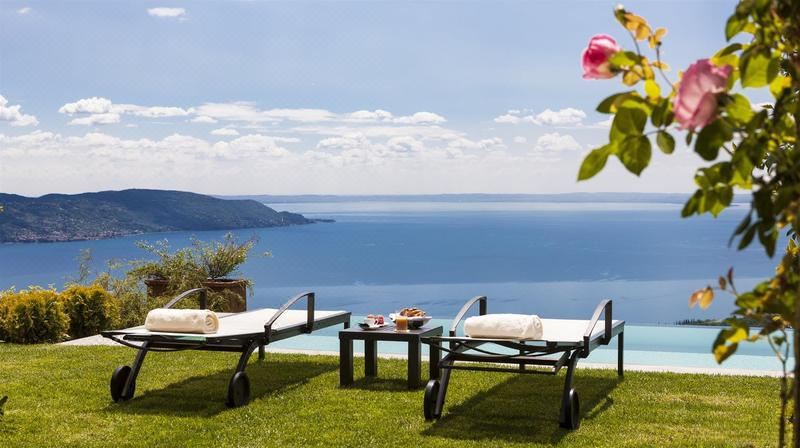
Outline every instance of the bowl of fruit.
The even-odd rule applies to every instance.
[[[408,321],[408,325],[410,329],[418,329],[432,319],[425,311],[415,307],[408,307],[400,310],[399,312],[390,314],[391,321],[395,321],[398,316],[402,316],[406,317]]]

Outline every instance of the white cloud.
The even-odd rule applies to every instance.
[[[97,114],[106,113],[110,112],[113,104],[109,99],[98,97],[90,97],[92,98],[81,99],[75,102],[64,104],[58,111],[63,114],[72,115],[80,113]]]
[[[574,108],[567,108],[555,111],[548,109],[536,115],[536,122],[546,125],[559,126],[579,124],[586,116],[585,112]]]
[[[347,118],[353,121],[390,121],[393,117],[393,113],[380,109],[376,109],[375,111],[361,110],[348,114]]]
[[[602,128],[610,128],[612,124],[614,116],[612,116],[607,119],[596,123],[593,127]]]
[[[328,121],[336,118],[335,113],[322,109],[309,109],[305,108],[291,109],[282,108],[265,110],[259,110],[253,102],[233,102],[231,103],[206,103],[193,109],[193,112],[200,116],[204,116],[214,120],[233,121],[253,124],[271,122],[291,121],[298,122],[315,122]]]
[[[494,118],[495,123],[510,124],[517,124],[522,121],[522,117],[514,114],[508,113],[510,114],[505,114]]]
[[[474,141],[464,137],[459,137],[448,142],[448,147],[453,148],[472,150],[500,149],[505,147],[502,138],[496,137]]]
[[[221,128],[213,130],[209,133],[212,135],[219,136],[238,136],[240,135],[238,131],[234,129],[230,128]]]
[[[258,157],[282,158],[291,154],[288,150],[280,146],[275,138],[259,134],[250,134],[235,139],[229,142],[219,142],[213,145],[212,152],[214,156],[229,159],[259,158]]]
[[[21,15],[25,15],[30,13],[32,10],[32,8],[30,7],[25,7],[18,9],[16,12]]]
[[[557,126],[580,126],[586,117],[586,113],[581,110],[573,108],[566,108],[555,111],[548,108],[538,114],[534,114],[523,115],[523,111],[515,109],[510,110],[505,114],[497,117],[493,120],[497,123],[511,124],[530,123],[538,125]]]
[[[187,14],[185,8],[161,7],[147,9],[147,13],[151,16],[161,18],[178,18],[183,17]]]
[[[218,123],[218,120],[208,116],[197,116],[190,121],[193,123],[200,123],[213,124]]]
[[[60,113],[71,116],[78,115],[85,115],[70,121],[69,125],[91,125],[120,123],[122,114],[145,118],[162,118],[186,116],[192,114],[194,110],[177,107],[161,106],[143,106],[132,104],[116,104],[107,98],[97,97],[92,97],[65,104],[58,109]]]
[[[120,115],[116,113],[98,113],[96,114],[91,114],[87,116],[76,118],[70,121],[67,125],[84,125],[89,126],[98,125],[115,124],[120,122]]]
[[[582,145],[570,135],[562,134],[556,132],[544,134],[538,138],[534,147],[534,152],[545,153],[557,153],[565,151],[577,151],[582,149]]]
[[[16,127],[35,126],[39,123],[36,117],[32,115],[22,113],[20,105],[9,105],[8,100],[0,94],[0,121],[4,121],[9,122],[10,125]]]
[[[412,115],[399,117],[392,120],[396,123],[407,124],[438,124],[446,122],[446,119],[440,115],[430,112],[417,112]]]
[[[513,138],[514,143],[522,144],[527,143],[527,138],[523,136],[517,136]]]

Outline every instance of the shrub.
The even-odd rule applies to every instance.
[[[8,342],[17,343],[34,343],[59,341],[65,338],[69,325],[69,318],[63,309],[59,296],[55,290],[32,287],[18,292],[7,291],[0,298],[0,337]]]
[[[66,313],[69,317],[69,337],[74,338],[80,338],[96,334],[101,331],[113,328],[119,320],[119,307],[117,302],[111,294],[99,285],[84,286],[80,285],[71,285],[60,294],[60,299]]]
[[[114,263],[109,263],[109,271],[100,273],[92,284],[109,292],[116,301],[118,309],[118,319],[115,325],[121,328],[125,328],[144,324],[145,319],[149,310],[156,307],[152,304],[137,278],[129,275],[113,275],[112,272],[118,270],[121,266]]]

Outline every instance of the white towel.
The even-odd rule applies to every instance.
[[[208,310],[186,309],[172,309],[158,308],[150,311],[146,317],[145,328],[149,331],[160,332],[209,333],[216,333],[219,327],[219,320],[216,314],[212,311]]]
[[[464,331],[468,336],[478,338],[522,339],[538,340],[542,338],[543,332],[542,320],[537,315],[503,314],[489,314],[481,316],[473,316],[466,319],[464,326]]]

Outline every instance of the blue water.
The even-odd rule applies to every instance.
[[[241,238],[256,235],[261,240],[255,252],[271,251],[272,257],[252,257],[241,271],[256,282],[249,307],[276,306],[300,290],[315,290],[320,308],[350,310],[356,315],[390,312],[407,305],[421,306],[437,318],[451,318],[463,302],[475,295],[488,295],[490,312],[527,312],[555,318],[588,318],[598,301],[606,297],[614,300],[614,316],[636,326],[627,339],[633,363],[637,350],[645,354],[643,365],[662,358],[679,365],[714,365],[708,353],[716,329],[680,329],[640,325],[671,324],[680,319],[723,317],[732,309],[732,298],[720,294],[708,310],[688,309],[686,300],[693,290],[711,283],[733,265],[738,286],[743,290],[771,274],[775,261],[768,259],[757,245],[742,252],[727,247],[728,238],[746,210],[733,207],[715,220],[708,217],[681,219],[677,204],[597,204],[509,203],[341,202],[280,204],[275,208],[303,213],[310,217],[335,219],[336,223],[238,231]],[[97,269],[108,259],[132,260],[147,255],[133,245],[136,241],[166,239],[176,248],[187,245],[192,234],[201,239],[219,238],[224,231],[154,234],[84,242],[0,245],[0,287],[60,284],[77,272],[76,256],[82,248],[91,248]],[[770,347],[762,344],[742,348],[744,355],[728,367],[764,369]],[[335,344],[335,337],[324,343],[317,341],[312,344]]]

